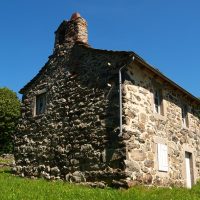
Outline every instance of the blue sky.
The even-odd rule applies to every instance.
[[[102,49],[134,51],[149,63],[157,68],[167,76],[194,95],[200,97],[200,25],[199,21],[200,17],[200,0],[107,0],[15,0],[0,0],[0,87],[4,86],[8,87],[16,92],[35,76],[40,69],[46,62],[52,53],[54,42],[54,32],[62,21],[69,18],[73,12],[78,11],[88,21],[89,38],[89,42],[92,47]]]

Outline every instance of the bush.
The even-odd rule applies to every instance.
[[[5,153],[12,153],[13,149],[13,147],[12,136],[15,131],[16,126],[20,115],[20,102],[18,98],[17,97],[16,93],[7,88],[0,88],[0,154]]]

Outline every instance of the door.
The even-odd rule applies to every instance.
[[[193,176],[192,161],[192,154],[188,152],[185,152],[185,159],[186,175],[186,186],[187,188],[191,188],[192,186],[193,180]]]

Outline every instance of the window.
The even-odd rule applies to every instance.
[[[161,90],[155,90],[154,93],[154,111],[159,114],[162,114],[163,116],[163,102],[161,101],[163,101],[162,97]]]
[[[36,96],[36,104],[35,108],[36,110],[35,114],[38,115],[39,115],[45,112],[46,108],[46,93],[43,93]]]
[[[65,30],[63,29],[64,30],[60,30],[57,34],[57,41],[59,45],[62,45],[64,43],[65,37]]]
[[[181,109],[182,119],[182,124],[184,127],[188,127],[189,126],[188,119],[188,109],[187,105],[183,104],[185,105],[182,105]]]
[[[158,163],[158,170],[160,171],[167,172],[168,170],[168,152],[167,145],[163,144],[159,144],[158,142],[157,147]]]

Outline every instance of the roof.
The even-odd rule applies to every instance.
[[[176,83],[170,79],[162,73],[156,68],[147,63],[147,62],[134,52],[132,51],[117,51],[107,50],[97,49],[93,48],[86,44],[79,42],[78,42],[74,45],[78,45],[78,46],[88,50],[91,50],[95,52],[100,53],[117,54],[124,55],[124,60],[121,62],[128,62],[129,58],[133,57],[133,55],[135,59],[145,67],[153,73],[162,79],[167,82],[174,87],[182,92],[191,99],[200,104],[200,99],[199,99],[180,86]],[[41,69],[37,75],[20,90],[19,92],[22,94],[32,85],[45,70],[48,66],[48,61]],[[54,55],[53,55],[48,58],[54,57]],[[132,62],[134,62],[133,60]]]
[[[29,81],[23,88],[21,88],[19,92],[20,94],[24,94],[27,89],[38,79],[40,75],[44,72],[48,65],[47,66],[48,61],[40,70],[36,76],[34,76],[34,78]]]
[[[159,77],[161,78],[173,86],[177,89],[184,93],[187,96],[199,104],[200,104],[200,99],[196,97],[186,90],[170,79],[162,73],[156,68],[147,63],[146,61],[136,54],[134,53],[135,58],[149,70]]]
[[[128,60],[129,57],[131,56],[132,52],[124,51],[114,51],[108,50],[96,49],[91,47],[87,44],[80,42],[76,42],[76,44],[74,45],[81,47],[86,48],[84,49],[95,51],[93,52],[104,53],[115,54],[119,54],[124,56],[124,60],[123,58],[122,63]],[[46,69],[47,68],[49,63],[51,59],[56,57],[56,53],[58,52],[54,52],[54,54],[50,56],[49,55],[49,60],[47,62],[40,70],[37,75],[33,77],[34,78],[30,80],[24,87],[20,89],[19,93],[22,94],[24,94],[27,89],[35,82]]]
[[[101,51],[109,53],[118,53],[126,55],[126,56],[129,55],[129,57],[133,57],[132,56],[145,67],[153,73],[167,82],[174,87],[182,92],[187,96],[192,99],[199,104],[200,104],[200,99],[196,97],[186,90],[170,79],[161,72],[156,68],[153,66],[149,64],[142,58],[139,55],[132,51],[115,51],[109,50],[95,49],[87,46],[83,44],[80,44],[80,46],[82,46],[86,48],[89,48],[95,51],[99,52]],[[134,62],[133,60],[132,62]]]

